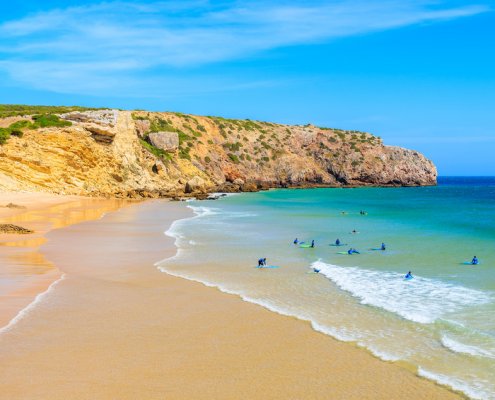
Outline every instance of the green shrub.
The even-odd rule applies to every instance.
[[[11,130],[10,134],[12,135],[20,138],[23,137],[23,131],[19,129],[11,129]]]
[[[238,157],[235,154],[229,153],[228,156],[232,162],[235,162],[233,163],[238,164],[240,162]]]
[[[70,126],[73,124],[69,121],[61,120],[57,115],[51,114],[37,114],[32,117],[34,121],[31,127],[35,129],[37,128],[56,127],[63,127]]]
[[[142,139],[139,139],[142,146],[144,147],[151,153],[157,157],[160,158],[164,160],[171,160],[173,156],[169,153],[152,145],[146,141]]]
[[[93,108],[73,106],[46,106],[26,105],[22,105],[2,104],[0,107],[0,118],[3,118],[11,116],[20,116],[24,115],[45,114],[45,113],[52,114],[57,114],[66,113],[74,111],[79,111],[96,110],[99,108]]]
[[[143,116],[135,114],[137,113],[132,113],[131,116],[133,120],[146,120],[149,119]]]
[[[205,156],[204,160],[205,160],[206,163],[210,163],[211,162],[211,158],[209,156]]]
[[[0,128],[0,143],[1,145],[5,144],[8,139],[9,139],[11,134],[11,130],[8,128]]]
[[[179,132],[179,130],[173,126],[170,122],[159,117],[152,120],[151,121],[150,128],[150,132],[168,131],[169,132]]]
[[[191,158],[189,152],[190,148],[189,147],[185,147],[187,148],[181,149],[179,151],[179,157],[183,159],[191,160]]]
[[[32,125],[30,121],[26,120],[20,120],[22,121],[18,121],[10,125],[9,128],[14,130],[17,129],[29,128]]]
[[[181,131],[177,131],[179,138],[179,145],[192,139],[191,138],[191,137],[186,134],[185,133]]]

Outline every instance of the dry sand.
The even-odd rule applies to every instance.
[[[0,223],[16,225],[33,230],[35,233],[22,235],[16,234],[0,234],[0,329],[6,325],[18,312],[32,302],[36,295],[46,290],[48,286],[60,277],[61,273],[52,263],[45,259],[39,248],[46,240],[46,234],[52,230],[88,220],[100,218],[105,212],[115,210],[123,204],[122,200],[109,200],[86,198],[75,196],[63,196],[41,193],[0,193]],[[5,207],[9,204],[13,204],[18,207]]]
[[[313,331],[308,323],[282,316],[200,284],[169,276],[157,270],[152,264],[175,253],[174,244],[163,233],[173,220],[187,215],[188,211],[181,204],[151,201],[110,213],[100,220],[74,225],[48,233],[48,242],[41,247],[44,255],[66,275],[53,288],[10,329],[0,335],[0,399],[311,399],[459,399],[458,395],[421,378],[395,364],[380,361],[364,351]]]

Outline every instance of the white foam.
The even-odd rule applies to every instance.
[[[489,351],[478,347],[473,345],[469,345],[455,340],[448,336],[445,335],[441,337],[441,342],[444,347],[456,353],[460,353],[480,357],[484,357],[491,358],[495,359],[495,354]]]
[[[495,393],[487,388],[490,384],[489,382],[483,381],[472,382],[468,383],[460,379],[447,376],[429,371],[419,367],[418,370],[418,375],[434,381],[442,385],[447,386],[453,389],[464,393],[472,399],[479,400],[495,400]]]
[[[472,306],[489,303],[492,299],[490,295],[484,292],[431,279],[416,276],[413,280],[405,281],[402,274],[394,272],[381,272],[354,267],[343,267],[325,263],[320,260],[313,263],[312,267],[320,269],[320,273],[332,280],[338,287],[348,292],[353,296],[359,299],[362,304],[378,307],[398,315],[408,320],[425,324],[432,323],[443,316],[463,309]]]
[[[59,279],[51,283],[49,287],[43,292],[38,294],[33,301],[29,304],[17,314],[14,318],[10,320],[8,324],[0,329],[0,334],[4,333],[11,330],[15,325],[29,314],[56,286],[56,285],[66,278],[64,273]]]

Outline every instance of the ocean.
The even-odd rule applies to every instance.
[[[195,213],[194,217],[176,221],[166,233],[176,238],[177,255],[156,265],[164,272],[213,286],[278,313],[309,321],[316,330],[367,349],[377,357],[410,367],[420,375],[463,392],[472,399],[495,399],[495,177],[443,177],[435,187],[393,188],[370,188],[286,189],[230,195],[214,201],[192,201],[187,204]],[[316,242],[314,249],[292,244],[295,238],[306,243]],[[269,268],[257,268],[258,259],[266,257]],[[466,264],[476,255],[481,262],[475,266]],[[358,249],[359,254],[338,254],[352,248]],[[405,281],[404,276],[410,270],[415,277]],[[386,244],[386,251],[378,250],[382,242]],[[333,246],[337,238],[345,245]]]

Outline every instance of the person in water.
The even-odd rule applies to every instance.
[[[294,242],[293,240],[294,245],[297,245],[299,243],[298,238],[295,238]]]
[[[261,268],[263,265],[263,258],[260,258],[258,261],[258,268]]]
[[[267,264],[267,259],[265,258],[263,258],[263,266],[266,266]]]
[[[315,246],[315,240],[312,240],[311,245],[312,248],[316,247]]]
[[[411,271],[409,271],[405,276],[406,279],[413,278]]]
[[[381,249],[382,251],[386,250],[386,246],[385,243],[382,243],[381,245]]]
[[[354,254],[353,253],[353,249],[351,248],[346,252],[350,255]]]
[[[335,241],[335,245],[338,246],[340,246],[340,242],[341,244],[340,239],[338,239]]]
[[[474,256],[471,262],[472,265],[477,265],[479,262],[478,258],[475,256]]]
[[[319,273],[320,271],[321,270],[317,268],[313,268],[313,270],[315,273]]]
[[[358,232],[354,229],[351,233],[353,234],[357,234]]]

